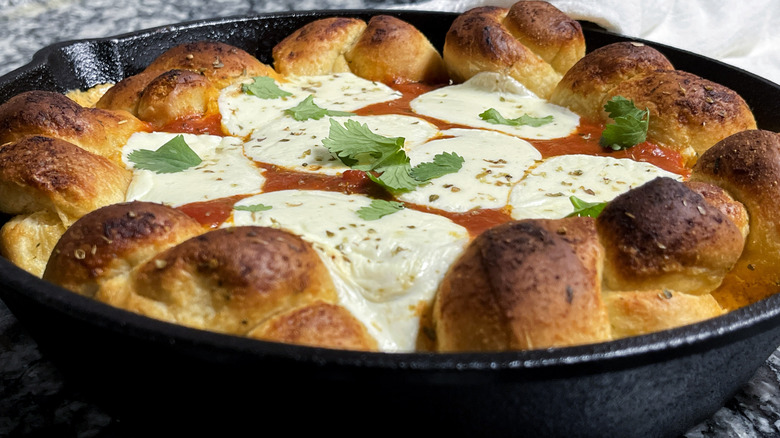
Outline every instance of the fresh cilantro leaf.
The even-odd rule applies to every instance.
[[[574,196],[570,196],[569,199],[574,208],[575,211],[565,217],[581,216],[582,217],[590,217],[597,218],[599,215],[606,206],[608,202],[595,202],[593,203],[584,201]]]
[[[273,78],[264,76],[253,77],[253,83],[249,84],[242,84],[242,92],[264,99],[274,99],[292,95],[293,94],[279,88]]]
[[[350,119],[346,120],[343,126],[331,118],[329,136],[323,139],[323,145],[346,165],[354,169],[365,171],[371,180],[393,192],[401,192],[413,190],[422,183],[445,174],[457,172],[462,166],[463,158],[451,153],[443,153],[435,156],[433,163],[422,163],[412,169],[409,158],[403,148],[405,139],[401,137],[384,137],[373,132],[366,125]]]
[[[255,204],[251,205],[234,205],[233,210],[244,211],[255,212],[266,211],[272,209],[272,206],[267,206],[263,204]]]
[[[530,116],[526,113],[521,116],[513,119],[508,119],[501,115],[500,112],[493,108],[491,108],[480,114],[481,119],[493,124],[500,124],[512,126],[525,126],[538,127],[553,122],[553,115],[539,118]]]
[[[397,212],[405,207],[402,203],[393,201],[377,200],[372,200],[370,206],[360,208],[357,212],[359,217],[365,220],[376,220],[388,215]]]
[[[461,168],[465,160],[455,153],[445,152],[434,156],[433,162],[429,162],[421,163],[411,169],[411,174],[414,179],[423,182],[448,174],[458,172]]]
[[[366,125],[353,120],[346,120],[343,126],[331,118],[329,136],[323,139],[323,145],[346,165],[354,169],[366,171],[371,179],[392,190],[408,191],[414,189],[418,183],[410,174],[411,168],[408,157],[403,149],[405,139],[401,137],[385,137],[374,133]],[[381,173],[380,177],[375,177],[371,172]]]
[[[645,141],[649,124],[649,109],[641,110],[636,107],[633,101],[627,99],[621,96],[615,96],[605,104],[604,109],[615,122],[606,126],[600,139],[600,143],[603,147],[615,150],[626,149],[636,145]]]
[[[421,183],[411,176],[411,166],[408,158],[404,152],[400,152],[392,156],[392,161],[385,162],[388,163],[376,169],[382,172],[380,176],[374,181],[393,191],[408,191],[413,190]]]
[[[134,151],[128,155],[128,160],[134,164],[134,168],[149,170],[159,174],[172,173],[177,173],[198,165],[202,162],[201,158],[189,147],[184,139],[183,135],[177,135],[154,151],[151,150],[141,149]]]
[[[298,121],[302,121],[310,119],[318,120],[327,115],[328,116],[336,117],[341,116],[352,116],[356,114],[348,112],[328,110],[317,106],[313,101],[313,95],[309,95],[295,107],[285,110],[285,113],[291,116]]]

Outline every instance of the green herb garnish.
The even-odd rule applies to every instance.
[[[571,217],[575,216],[596,218],[606,206],[608,202],[587,202],[580,199],[575,196],[570,196],[569,199],[574,208],[574,211],[565,217]]]
[[[414,179],[423,182],[442,176],[459,171],[465,159],[455,153],[444,152],[434,156],[433,162],[429,162],[421,163],[411,169],[411,174]]]
[[[243,211],[256,212],[266,211],[272,209],[272,206],[267,206],[263,204],[254,204],[252,205],[234,205],[233,210]]]
[[[313,95],[310,95],[302,101],[295,107],[285,110],[285,113],[291,116],[298,121],[302,121],[310,119],[318,120],[325,116],[330,116],[334,117],[343,116],[354,116],[355,114],[350,112],[327,110],[316,105],[313,101]]]
[[[131,152],[128,156],[128,160],[134,164],[134,168],[149,170],[159,174],[172,173],[176,173],[198,165],[202,162],[201,158],[188,146],[184,139],[183,135],[177,135],[155,151],[142,149]]]
[[[357,212],[359,217],[365,220],[376,220],[388,215],[397,212],[405,207],[402,203],[393,201],[377,200],[372,200],[370,206],[360,208]]]
[[[253,77],[253,82],[249,84],[242,84],[242,92],[264,99],[274,99],[292,95],[293,94],[279,88],[273,78],[264,76]]]
[[[525,126],[538,127],[553,122],[553,116],[540,117],[533,117],[526,114],[513,119],[507,119],[494,108],[490,108],[479,115],[483,120],[493,124],[499,124],[513,126]]]
[[[414,189],[420,184],[430,179],[449,173],[457,172],[460,168],[462,163],[462,158],[458,161],[455,154],[441,154],[446,156],[436,159],[431,163],[422,163],[413,170],[410,161],[403,148],[405,139],[401,137],[385,137],[374,133],[366,125],[353,120],[346,120],[343,126],[331,118],[329,136],[323,140],[323,145],[346,165],[354,169],[365,171],[370,179],[392,191],[409,191]],[[429,168],[421,164],[431,164],[438,169]],[[420,174],[423,179],[418,179],[413,174]]]
[[[649,123],[649,109],[641,110],[636,107],[633,101],[627,99],[621,96],[615,96],[606,103],[604,109],[615,122],[606,126],[600,139],[601,146],[615,150],[627,149],[645,141],[647,134]]]

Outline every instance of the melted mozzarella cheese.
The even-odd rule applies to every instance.
[[[218,102],[224,128],[231,134],[242,138],[248,136],[252,131],[269,123],[283,115],[285,110],[293,108],[311,94],[314,99],[314,103],[324,109],[336,111],[353,111],[366,106],[399,98],[402,94],[383,84],[366,80],[351,73],[341,73],[332,75],[291,77],[288,81],[276,84],[283,90],[292,95],[273,99],[263,99],[243,92],[241,83],[222,89]]]
[[[419,96],[411,102],[411,107],[416,113],[432,117],[452,123],[504,132],[508,134],[530,139],[548,139],[565,137],[572,133],[579,124],[579,116],[567,109],[550,103],[537,97],[513,78],[495,73],[488,72],[477,74],[466,82],[437,89]],[[513,119],[524,115],[539,117],[553,116],[553,122],[538,127],[528,126],[514,126],[490,123],[481,119],[480,114],[491,108],[495,109],[507,119]]]
[[[569,196],[575,196],[587,202],[606,202],[627,191],[657,177],[664,176],[682,180],[681,176],[661,169],[651,164],[628,159],[583,155],[563,155],[549,158],[533,168],[526,177],[513,188],[510,197],[511,215],[514,219],[537,218],[562,218],[574,211]]]
[[[248,157],[258,162],[273,164],[291,170],[329,174],[337,174],[349,169],[322,144],[322,140],[329,135],[331,117],[314,120],[297,121],[286,115],[272,123],[254,131],[245,145],[245,151]],[[396,115],[383,115],[379,116],[354,116],[349,118],[362,124],[366,124],[372,132],[385,137],[405,137],[404,148],[411,149],[426,142],[438,134],[438,129],[433,125],[415,117]],[[338,117],[334,119],[342,124],[348,118]]]
[[[351,195],[329,192],[289,190],[262,194],[241,200],[237,205],[262,204],[273,208],[261,212],[234,211],[235,226],[248,225],[271,226],[287,230],[312,243],[331,272],[342,304],[364,323],[371,334],[377,339],[382,352],[414,351],[419,326],[420,313],[431,301],[448,268],[465,248],[469,239],[468,231],[441,216],[405,209],[372,221],[361,219],[356,212],[361,208],[369,206],[371,199],[361,195]]]
[[[509,194],[512,186],[524,176],[526,170],[537,160],[541,159],[541,154],[529,143],[516,137],[492,131],[461,129],[450,129],[441,133],[443,137],[411,149],[408,153],[412,166],[425,162],[432,162],[435,155],[445,152],[456,153],[465,160],[459,172],[435,178],[415,190],[399,195],[400,200],[452,212],[464,212],[477,208],[501,208],[507,205]]]
[[[168,133],[148,133],[140,132],[132,135],[122,150],[123,161],[133,172],[132,180],[125,197],[127,201],[137,200],[155,202],[176,206],[193,202],[204,201],[237,195],[258,193],[265,181],[257,166],[243,155],[243,146],[241,140],[233,137],[223,137],[208,135],[183,134],[185,142],[203,160],[198,166],[178,172],[161,174],[148,170],[134,168],[127,156],[134,151],[142,149],[155,150],[177,135]]]

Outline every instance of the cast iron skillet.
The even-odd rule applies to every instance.
[[[393,354],[348,352],[271,343],[201,331],[153,320],[95,302],[33,277],[2,259],[0,263],[0,297],[37,340],[42,351],[59,365],[69,382],[78,385],[128,426],[147,436],[156,432],[168,435],[219,433],[221,437],[236,433],[259,435],[271,432],[290,434],[335,432],[343,435],[428,434],[465,436],[648,437],[675,437],[714,413],[746,382],[780,343],[780,294],[707,322],[672,330],[601,344],[544,350],[483,354]],[[136,73],[165,49],[182,42],[212,39],[239,46],[271,65],[270,49],[293,30],[314,19],[336,15],[367,18],[380,13],[392,14],[420,28],[439,49],[455,13],[380,11],[317,11],[271,14],[185,23],[109,38],[60,43],[39,51],[31,63],[0,78],[0,102],[29,89],[60,91],[88,87]],[[677,67],[728,86],[740,93],[754,110],[760,128],[780,132],[780,86],[724,64],[665,46],[649,43],[663,52]],[[589,49],[627,39],[584,24]]]

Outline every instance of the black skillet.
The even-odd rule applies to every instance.
[[[544,350],[482,354],[392,354],[348,352],[269,343],[190,329],[145,318],[80,297],[36,278],[0,258],[0,297],[37,340],[42,351],[60,367],[69,383],[79,386],[140,436],[184,434],[230,436],[325,434],[377,436],[394,435],[408,436],[435,435],[514,437],[675,437],[714,413],[744,384],[780,344],[780,295],[703,323],[644,336],[594,345]],[[272,14],[185,23],[109,38],[60,43],[39,51],[31,63],[0,78],[0,103],[25,90],[42,89],[57,91],[88,87],[136,73],[164,50],[178,43],[210,39],[237,45],[271,65],[270,49],[285,36],[310,20],[340,14],[367,19],[379,13],[390,13],[420,28],[439,49],[455,13],[376,11],[316,11]],[[662,51],[677,67],[728,86],[741,94],[753,109],[760,128],[780,132],[780,86],[743,71],[691,53],[644,41]],[[589,50],[624,38],[583,23]]]

